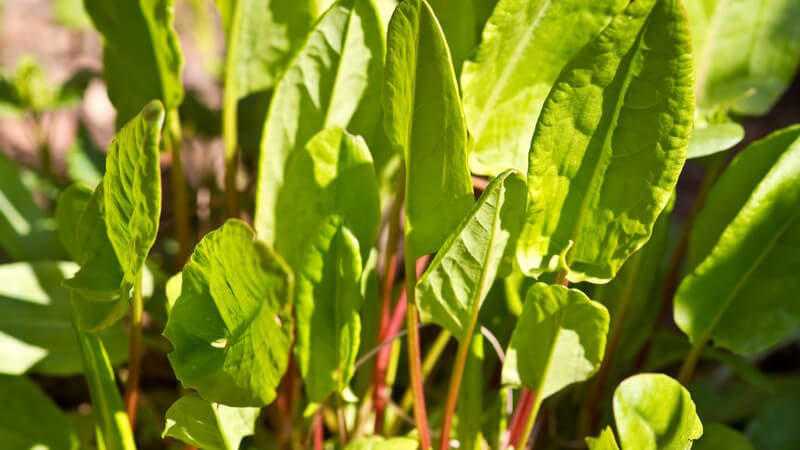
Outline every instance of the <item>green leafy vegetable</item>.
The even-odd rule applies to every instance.
[[[442,31],[430,6],[423,0],[405,0],[397,7],[389,25],[383,98],[384,112],[384,128],[393,148],[404,155],[406,167],[405,197],[406,201],[406,238],[415,256],[436,252],[470,209],[474,201],[467,161],[467,131],[449,52]]]
[[[690,139],[687,158],[698,158],[708,156],[721,151],[729,149],[741,141],[744,137],[744,128],[736,122],[725,122],[717,124],[709,124],[702,126],[696,124]]]
[[[191,393],[178,399],[166,412],[166,425],[162,435],[178,439],[190,445],[209,450],[238,450],[240,442],[245,436],[253,434],[256,420],[259,414],[259,408],[241,408],[231,407],[206,401],[196,393]]]
[[[585,280],[603,282],[610,280],[630,254],[646,242],[657,217],[666,205],[684,162],[693,118],[692,73],[689,35],[685,16],[679,0],[645,0],[633,2],[575,57],[560,74],[543,107],[531,146],[528,177],[529,201],[527,218],[520,240],[518,259],[521,269],[529,275],[568,269],[567,280],[574,282]]]
[[[232,406],[264,406],[274,399],[277,385],[287,366],[294,325],[291,312],[294,284],[292,274],[284,262],[264,243],[255,239],[254,232],[243,222],[232,218],[218,229],[206,235],[197,246],[182,273],[181,295],[172,306],[164,333],[175,348],[168,356],[177,377],[185,387],[196,389],[205,400]]]
[[[574,55],[607,24],[623,3],[615,0],[599,0],[587,2],[580,0],[554,1],[544,0],[500,0],[483,31],[482,41],[474,60],[465,63],[462,78],[465,115],[475,141],[470,156],[470,166],[475,173],[493,176],[510,167],[526,173],[528,165],[527,154],[536,123],[546,97],[561,70]]]
[[[605,427],[597,438],[587,437],[585,440],[589,450],[619,450],[619,447],[614,436],[613,432],[610,427]]]

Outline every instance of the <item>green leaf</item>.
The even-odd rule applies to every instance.
[[[619,450],[619,447],[614,436],[613,432],[610,427],[606,426],[597,438],[591,437],[584,438],[589,449],[590,450]]]
[[[695,406],[688,392],[674,379],[662,374],[639,374],[626,379],[617,388],[614,394],[613,405],[614,415],[622,450],[689,450],[692,446],[692,441],[700,438],[703,433],[703,426],[695,411]]]
[[[206,401],[196,393],[191,393],[183,396],[170,406],[166,413],[166,425],[161,437],[173,437],[189,445],[209,450],[238,450],[241,440],[245,437],[254,433],[255,423],[260,412],[260,408],[243,408],[231,407]]]
[[[77,136],[72,146],[68,151],[65,162],[67,172],[69,179],[75,182],[81,182],[93,187],[99,184],[105,171],[105,165],[106,153],[97,148],[93,142],[87,127],[84,123],[80,123]]]
[[[536,283],[528,291],[521,315],[513,332],[502,371],[502,383],[517,386],[525,386],[535,391],[539,402],[569,385],[587,379],[597,371],[604,355],[609,319],[607,310],[600,304],[591,300],[578,289],[568,289],[562,286]]]
[[[72,322],[72,308],[69,302],[69,291],[62,286],[63,279],[78,270],[74,263],[42,261],[27,263],[23,262],[0,265],[0,346],[3,350],[3,356],[0,360],[0,373],[21,374],[28,371],[51,376],[65,376],[79,374],[83,369],[77,344],[74,337]],[[108,347],[112,363],[119,364],[127,358],[128,335],[121,325],[106,330],[100,335]]]
[[[465,364],[462,383],[457,404],[457,436],[459,444],[459,449],[469,450],[482,449],[482,432],[484,405],[483,400],[485,380],[483,375],[484,357],[484,339],[479,330],[473,336],[470,342],[470,347]]]
[[[709,124],[701,126],[696,124],[690,139],[687,155],[688,159],[704,157],[729,149],[744,139],[744,127],[734,122],[726,122],[717,124]]]
[[[607,24],[623,3],[615,0],[596,0],[588,2],[581,0],[554,1],[540,0],[500,0],[483,31],[482,41],[474,60],[465,63],[462,78],[464,110],[474,142],[470,158],[470,166],[475,173],[494,176],[507,168],[515,168],[523,173],[527,171],[529,145],[544,101],[562,69],[575,54]]]
[[[349,443],[346,448],[346,450],[416,450],[418,447],[418,443],[416,439],[399,437],[387,439],[379,436],[371,436],[358,439]]]
[[[710,192],[704,209],[698,216],[696,226],[690,238],[689,265],[694,270],[681,282],[675,297],[674,320],[695,345],[712,338],[716,344],[740,354],[752,354],[769,348],[800,325],[800,305],[793,300],[800,286],[800,253],[796,252],[800,231],[800,154],[800,126],[778,132],[744,150],[733,162]]]
[[[416,299],[424,321],[433,321],[448,330],[461,342],[474,330],[480,308],[496,277],[511,270],[511,259],[524,217],[526,197],[525,183],[515,170],[507,170],[494,179],[484,192],[470,213],[454,231],[442,247],[416,286]]]
[[[680,0],[642,0],[633,2],[575,57],[560,74],[543,107],[531,145],[528,178],[529,202],[527,218],[520,240],[518,260],[521,269],[529,275],[568,269],[567,280],[574,282],[582,281],[603,282],[611,279],[625,260],[649,239],[654,222],[668,201],[684,162],[693,119],[693,102],[689,33]]]
[[[140,0],[136,1],[100,0],[84,0],[84,5],[95,27],[103,37],[103,59],[104,75],[110,100],[117,110],[116,124],[120,127],[133,118],[152,99],[160,99],[168,110],[176,109],[182,101],[183,93],[181,74],[183,60],[177,35],[173,28],[174,0]]]
[[[383,97],[385,131],[393,148],[404,155],[406,166],[405,198],[406,202],[405,234],[412,252],[417,256],[437,251],[473,205],[474,199],[467,159],[467,131],[449,51],[442,31],[429,5],[423,0],[405,0],[396,8],[389,25]]]
[[[344,226],[339,216],[329,216],[310,237],[305,259],[297,275],[296,307],[297,331],[295,352],[309,402],[319,404],[325,401],[329,394],[345,392],[354,373],[354,365],[359,350],[361,322],[359,316],[362,300],[360,289],[362,266],[357,238]]]
[[[77,437],[71,429],[66,417],[54,402],[41,391],[37,385],[24,377],[0,375],[0,400],[3,406],[0,410],[0,441],[5,449],[30,449],[75,450],[79,448]]]
[[[98,440],[105,444],[103,448],[107,450],[132,450],[136,449],[128,417],[123,407],[122,400],[115,381],[114,373],[102,341],[94,334],[82,332],[76,329],[76,333],[83,360],[84,367],[94,413],[97,423]]]
[[[256,239],[253,230],[243,222],[232,218],[218,229],[206,235],[196,247],[189,262],[183,267],[181,293],[172,307],[164,333],[175,349],[168,356],[177,377],[186,388],[195,389],[206,400],[231,406],[263,406],[274,400],[276,388],[287,366],[294,325],[291,313],[294,284],[290,269],[267,245]]]
[[[744,115],[761,115],[770,110],[790,84],[800,63],[800,29],[795,18],[800,16],[800,4],[793,0],[745,0],[731,3],[723,0],[686,1],[692,30],[696,73],[697,103],[699,108],[708,109],[721,105]]]
[[[781,397],[773,400],[763,407],[748,423],[746,429],[746,434],[755,448],[774,450],[790,450],[796,448],[800,433],[796,423],[796,419],[800,413],[800,398],[796,394]]]
[[[451,56],[455,74],[457,80],[462,70],[462,66],[465,60],[470,57],[480,38],[478,31],[475,0],[456,1],[452,0],[429,0],[429,4],[442,28]]]
[[[259,165],[254,226],[260,238],[277,247],[278,219],[276,210],[285,184],[293,181],[286,169],[295,153],[304,149],[311,138],[324,129],[334,127],[344,128],[355,135],[371,138],[378,122],[382,64],[384,51],[382,33],[376,10],[370,0],[343,0],[338,2],[320,18],[308,39],[290,64],[275,89],[265,124]]]
[[[58,23],[65,26],[79,30],[87,29],[91,27],[91,22],[84,8],[83,1],[79,0],[55,0],[53,3],[53,14]]]
[[[703,437],[697,441],[692,448],[695,450],[754,450],[753,446],[744,435],[739,432],[720,423],[706,423],[703,427]],[[774,449],[774,446],[760,447]]]
[[[74,261],[81,261],[83,258],[82,249],[85,244],[78,241],[78,228],[81,217],[88,205],[93,193],[92,189],[80,183],[76,183],[68,187],[59,195],[56,206],[56,217],[58,236],[67,252]]]
[[[269,220],[273,223],[266,235],[259,234],[260,238],[273,245],[295,271],[301,270],[309,239],[328,215],[337,215],[341,217],[345,226],[349,228],[362,245],[361,256],[364,261],[368,255],[369,248],[376,239],[380,220],[378,187],[369,151],[362,139],[339,128],[331,128],[322,131],[312,138],[304,148],[293,151],[285,165],[285,181],[274,198]]]

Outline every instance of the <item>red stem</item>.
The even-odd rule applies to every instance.
[[[508,445],[518,448],[526,424],[535,400],[535,393],[531,390],[527,388],[524,388],[521,393],[518,404],[509,427],[509,438]]]
[[[323,434],[324,434],[321,410],[316,413],[312,425],[313,429],[314,450],[323,450]]]

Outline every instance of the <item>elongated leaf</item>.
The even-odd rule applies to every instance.
[[[691,447],[695,450],[754,450],[753,446],[744,435],[739,432],[720,423],[707,423],[703,425],[703,436]],[[776,448],[771,446],[766,448]]]
[[[376,239],[380,219],[378,189],[369,151],[362,138],[351,135],[340,128],[331,128],[322,131],[312,138],[304,148],[296,150],[290,155],[285,168],[286,181],[276,197],[271,214],[274,227],[266,239],[272,237],[276,249],[296,272],[301,270],[308,245],[309,236],[313,235],[326,217],[332,214],[340,216],[359,242],[364,244],[361,253],[361,258],[366,259],[370,246]]]
[[[76,329],[76,333],[83,360],[84,368],[95,417],[97,422],[98,439],[103,441],[105,450],[136,450],[128,417],[123,408],[123,404],[114,378],[114,373],[104,346],[96,335],[82,332]]]
[[[529,207],[519,246],[518,263],[529,276],[568,268],[568,281],[609,281],[629,255],[649,239],[654,222],[667,203],[685,159],[693,118],[690,42],[684,13],[679,0],[636,0],[568,64],[555,83],[544,105],[532,142],[528,173]]]
[[[183,396],[170,406],[166,413],[166,424],[162,437],[172,437],[180,440],[190,445],[209,450],[238,450],[241,440],[246,436],[254,433],[255,423],[260,411],[259,408],[243,408],[231,407],[206,401],[196,393],[192,393]]]
[[[152,99],[160,99],[168,110],[176,109],[182,101],[183,89],[180,78],[183,62],[177,35],[173,28],[174,0],[85,0],[84,5],[96,28],[103,37],[103,57],[104,75],[110,99],[117,111],[116,123],[120,127],[131,119]]]
[[[614,394],[613,410],[622,450],[689,450],[692,446],[692,441],[700,438],[703,433],[703,427],[695,411],[695,406],[688,392],[676,381],[666,375],[658,374],[639,374],[624,380],[617,388]]]
[[[562,69],[575,54],[607,24],[623,3],[615,0],[598,0],[587,2],[580,0],[555,1],[547,0],[500,0],[483,31],[482,41],[474,60],[465,63],[462,78],[465,112],[470,131],[474,138],[474,146],[470,155],[470,166],[475,173],[493,176],[508,168],[515,168],[523,173],[527,171],[530,142],[543,104],[552,86]]]
[[[294,286],[292,275],[285,263],[264,243],[255,239],[253,230],[243,222],[232,218],[218,229],[206,235],[196,248],[182,272],[181,294],[171,309],[164,333],[175,349],[168,356],[177,377],[185,387],[195,389],[206,400],[233,406],[264,406],[275,398],[275,389],[287,366],[293,328],[291,309]]]
[[[381,71],[384,48],[382,33],[376,10],[370,0],[343,0],[338,2],[319,20],[305,43],[291,63],[275,89],[264,128],[259,167],[256,207],[254,222],[257,234],[268,243],[277,247],[277,225],[276,210],[284,184],[292,181],[287,172],[287,165],[295,152],[301,151],[313,136],[326,128],[335,127],[344,128],[356,135],[371,137],[377,126],[381,80]]]
[[[69,302],[69,291],[61,285],[63,280],[78,270],[74,263],[41,261],[28,263],[17,263],[0,265],[0,347],[3,355],[0,359],[0,373],[21,374],[27,371],[48,375],[62,376],[80,374],[83,369],[79,349],[75,340],[72,322],[72,309]],[[127,358],[127,334],[122,326],[114,326],[100,334],[109,350],[110,361],[116,365]]]
[[[0,410],[0,438],[3,448],[12,449],[38,449],[63,450],[75,450],[79,449],[77,437],[70,428],[70,424],[65,416],[54,402],[49,398],[32,382],[24,377],[0,375],[0,400],[3,406]]]
[[[457,434],[460,449],[469,450],[482,449],[483,402],[483,398],[485,381],[483,376],[484,356],[484,339],[479,331],[471,339],[469,352],[465,363],[462,386],[459,392],[459,398],[457,404]]]
[[[85,245],[78,240],[78,229],[81,217],[88,205],[93,193],[92,189],[85,185],[79,183],[75,183],[62,191],[58,198],[56,206],[56,221],[58,225],[57,230],[59,239],[69,255],[75,261],[83,261],[82,249]]]
[[[523,220],[526,200],[525,183],[517,172],[509,170],[495,178],[482,195],[470,214],[465,218],[443,246],[417,284],[416,297],[424,321],[433,321],[447,329],[459,340],[465,339],[476,322],[480,308],[497,275],[510,271],[511,259]]]
[[[693,32],[698,108],[706,109],[721,105],[742,114],[757,115],[766,113],[774,104],[789,85],[800,63],[800,26],[796,19],[800,14],[800,4],[792,0],[748,0],[732,2],[721,0],[686,1]]]
[[[359,316],[362,300],[360,289],[361,270],[362,266],[358,241],[336,215],[322,222],[310,241],[302,268],[297,274],[297,298],[296,302],[297,336],[295,351],[309,401],[320,404],[332,393],[341,393],[345,391],[354,372],[354,365],[359,347],[361,323]]]
[[[370,437],[360,438],[348,444],[345,450],[414,450],[418,448],[418,443],[416,439],[408,438],[395,438],[385,439],[379,436],[372,436]]]
[[[729,149],[741,141],[744,137],[744,129],[738,123],[732,122],[725,122],[717,124],[708,124],[700,127],[696,124],[691,136],[687,154],[687,158],[698,158],[711,155],[715,153]]]
[[[429,4],[440,24],[450,51],[456,79],[458,78],[465,60],[470,57],[479,40],[476,12],[476,0],[457,1],[453,0],[430,0]]]
[[[796,275],[800,270],[800,183],[800,139],[787,142],[791,135],[800,131],[796,128],[782,131],[748,148],[739,155],[712,190],[707,201],[708,209],[699,215],[696,229],[692,236],[692,245],[697,247],[691,253],[690,262],[701,260],[701,255],[707,255],[681,283],[675,298],[675,321],[694,344],[712,338],[716,344],[740,354],[751,354],[769,348],[800,325],[800,306],[794,299],[800,286],[800,279]]]
[[[449,52],[441,29],[429,5],[423,0],[405,0],[397,7],[389,25],[383,98],[385,131],[392,146],[405,157],[406,169],[406,237],[415,256],[437,251],[467,213],[474,201],[470,175],[467,164],[467,131]]]
[[[503,383],[518,386],[522,385],[534,389],[539,402],[569,385],[587,379],[598,369],[604,354],[609,321],[608,312],[602,305],[587,298],[581,291],[560,286],[537,283],[530,288],[527,294],[522,313],[513,332],[502,371]]]
[[[587,437],[585,440],[589,450],[619,450],[619,447],[614,436],[613,432],[610,427],[605,427],[597,438]]]

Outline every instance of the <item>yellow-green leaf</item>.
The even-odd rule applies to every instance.
[[[166,425],[161,437],[170,437],[180,440],[186,444],[207,450],[238,450],[241,441],[244,437],[254,433],[255,423],[261,409],[250,407],[231,407],[207,401],[194,392],[183,396],[170,406],[166,413]]]

